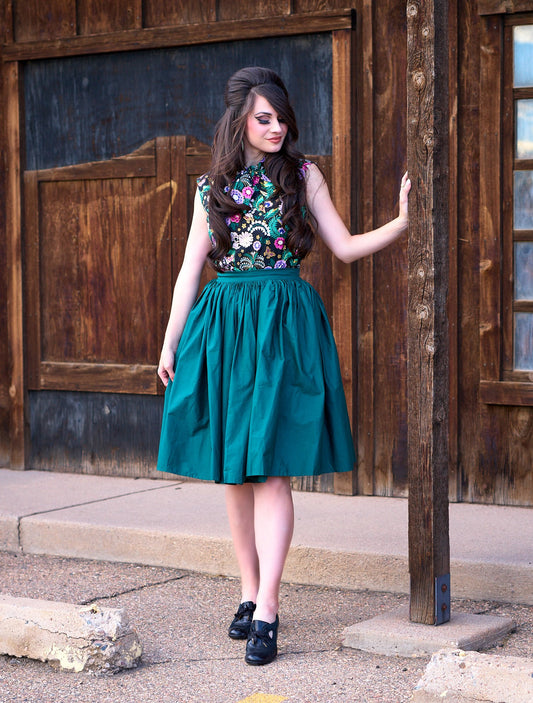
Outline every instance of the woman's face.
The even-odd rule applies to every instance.
[[[246,164],[258,162],[266,153],[275,153],[281,149],[288,130],[288,126],[264,97],[257,95],[252,109],[248,116],[245,130],[244,141]]]

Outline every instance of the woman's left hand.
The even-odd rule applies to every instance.
[[[408,224],[408,195],[411,188],[411,182],[408,176],[408,172],[405,172],[402,179],[401,184],[399,202],[399,219]]]

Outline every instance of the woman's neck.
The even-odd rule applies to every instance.
[[[265,157],[264,153],[258,150],[245,145],[244,150],[244,159],[246,167],[255,166]]]

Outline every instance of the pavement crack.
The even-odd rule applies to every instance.
[[[35,516],[47,514],[89,505],[97,503],[101,503],[114,500],[125,497],[161,490],[167,490],[171,488],[175,489],[183,484],[183,482],[169,482],[169,486],[157,486],[152,488],[142,489],[114,495],[62,506],[34,512],[23,515],[18,518],[19,528],[19,543],[20,541],[20,524],[22,520]]]
[[[146,668],[168,664],[197,664],[217,662],[242,661],[244,655],[240,654],[239,655],[220,657],[207,657],[187,658],[185,659],[179,658],[155,659],[147,661],[143,659],[142,665]],[[325,654],[331,652],[331,648],[321,649],[299,650],[278,652],[277,660],[281,660],[292,655],[321,654]]]
[[[17,537],[18,547],[19,551],[23,551],[22,542],[21,526],[21,522],[22,518],[18,516],[17,521]]]
[[[148,661],[142,660],[142,664],[144,668],[153,667],[166,664],[198,664],[216,662],[222,662],[239,661],[244,657],[240,656],[233,656],[229,657],[203,657],[182,659],[178,658],[173,658],[153,660]],[[281,656],[281,654],[277,656]]]
[[[156,586],[163,585],[188,577],[188,574],[181,574],[183,575],[176,576],[163,580],[140,585],[135,587],[114,592],[111,594],[94,597],[80,602],[79,605],[90,605],[100,601],[113,599],[119,596],[142,591]]]

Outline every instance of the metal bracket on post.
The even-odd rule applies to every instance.
[[[450,574],[447,574],[435,577],[435,625],[439,625],[449,621],[450,619]]]

